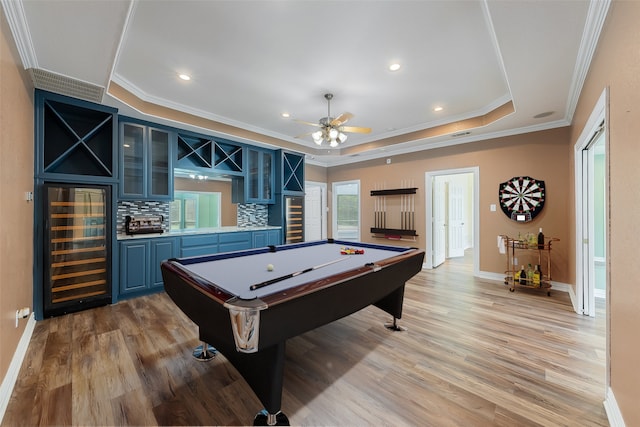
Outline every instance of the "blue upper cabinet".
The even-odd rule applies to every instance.
[[[54,178],[64,175],[64,180],[99,181],[103,183],[117,181],[116,149],[118,118],[116,109],[36,89],[35,95],[36,173],[40,178]]]
[[[244,154],[246,165],[243,177],[234,179],[232,190],[232,201],[235,203],[244,203],[271,204],[275,203],[275,160],[274,152],[270,150],[254,147],[246,146],[244,149]]]
[[[239,143],[209,136],[183,132],[179,132],[177,139],[176,161],[175,167],[188,170],[198,170],[206,172],[213,172],[226,175],[235,176],[242,176],[244,172],[243,154],[244,155],[243,145]]]
[[[173,196],[173,173],[172,150],[175,143],[176,133],[166,129],[150,126],[141,122],[120,118],[120,188],[119,195],[121,199],[152,200],[170,200]]]
[[[276,151],[277,161],[276,169],[277,167],[278,178],[276,183],[277,193],[288,195],[304,195],[304,174],[305,158],[303,154],[282,150]]]

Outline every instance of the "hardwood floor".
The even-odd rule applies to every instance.
[[[473,278],[469,264],[454,260],[434,270],[421,272],[407,283],[403,318],[398,322],[409,330],[394,333],[381,326],[390,316],[372,307],[288,341],[282,408],[294,425],[483,426],[608,426],[602,403],[605,396],[605,317],[582,317],[573,312],[567,293],[552,290],[552,294],[518,289],[512,294],[503,283]],[[192,348],[199,344],[196,328],[163,293],[38,322],[2,424],[7,426],[100,425],[250,425],[261,405],[244,381],[220,354],[212,362],[199,362],[191,357]]]

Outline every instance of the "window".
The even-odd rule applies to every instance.
[[[359,241],[360,239],[360,181],[353,181],[337,182],[332,184],[333,200],[333,211],[332,215],[333,221],[332,225],[333,229],[333,237],[337,239]]]
[[[173,200],[170,205],[170,225],[171,230],[192,230],[202,228],[215,228],[220,227],[221,223],[221,193],[217,192],[197,192],[175,191]]]

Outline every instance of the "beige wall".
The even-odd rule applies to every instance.
[[[640,369],[638,363],[638,356],[640,352],[640,286],[637,279],[640,275],[640,263],[638,259],[638,245],[640,209],[640,119],[640,33],[638,25],[640,21],[640,1],[613,1],[612,5],[574,117],[571,140],[575,144],[596,102],[604,89],[609,87],[609,136],[608,140],[609,198],[609,290],[607,302],[610,346],[609,363],[610,386],[627,426],[640,426]]]
[[[33,203],[25,201],[25,192],[33,191],[34,162],[33,158],[34,134],[33,88],[27,75],[22,68],[8,24],[3,13],[1,14],[0,58],[0,199],[2,206],[0,214],[0,378],[4,379],[26,324],[24,320],[20,321],[18,329],[15,325],[15,313],[17,308],[28,307],[32,309],[33,293],[33,257],[32,253],[33,231]]]
[[[211,180],[203,181],[184,178],[176,178],[174,181],[174,190],[204,192],[221,192],[221,226],[237,226],[237,204],[231,203],[232,185],[231,181],[221,181]]]
[[[327,168],[315,165],[311,165],[307,163],[305,166],[305,181],[322,182],[327,182]]]
[[[384,158],[366,162],[328,168],[329,193],[333,182],[359,179],[361,186],[361,215],[362,229],[361,240],[369,242],[388,242],[384,240],[372,238],[368,231],[373,225],[374,198],[369,195],[371,190],[378,188],[399,188],[402,182],[408,182],[418,188],[416,199],[416,228],[418,235],[416,243],[401,242],[405,244],[425,248],[426,223],[425,206],[425,173],[453,169],[479,167],[479,247],[480,271],[503,274],[506,266],[506,258],[497,251],[497,235],[504,234],[517,237],[518,233],[537,232],[541,226],[546,236],[555,237],[561,240],[553,246],[552,266],[553,280],[566,283],[570,277],[567,267],[568,254],[571,246],[567,230],[573,226],[567,215],[570,201],[567,197],[569,178],[567,167],[569,152],[569,128],[551,130],[490,140],[391,157],[391,164],[387,164]],[[516,223],[505,216],[499,208],[498,192],[499,184],[515,176],[526,176],[545,181],[547,193],[544,210],[530,223]],[[497,212],[490,212],[490,204],[497,204]],[[329,236],[331,236],[331,220],[329,220]]]

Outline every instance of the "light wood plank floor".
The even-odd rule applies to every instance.
[[[567,293],[555,292],[548,298],[545,293],[517,289],[513,294],[501,283],[472,278],[470,265],[455,260],[432,271],[418,273],[407,285],[404,314],[400,323],[409,329],[405,332],[391,332],[381,326],[390,317],[372,307],[288,341],[283,406],[293,425],[485,426],[608,426],[602,403],[604,396],[605,319],[580,316],[573,313]],[[199,344],[195,327],[163,293],[38,322],[2,424],[7,426],[102,425],[249,425],[261,405],[237,372],[220,356],[208,363],[196,362],[191,356],[192,348]]]

